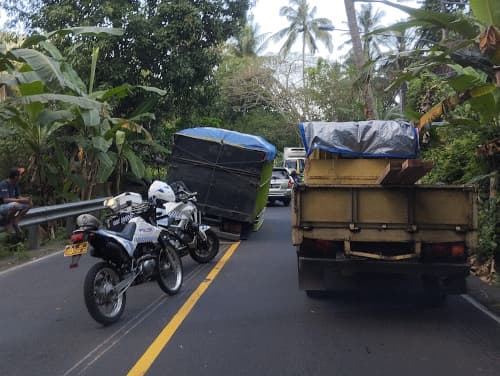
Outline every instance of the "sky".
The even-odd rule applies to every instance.
[[[317,9],[316,18],[329,18],[337,30],[332,31],[333,47],[333,53],[329,54],[326,48],[320,42],[318,56],[327,57],[331,59],[336,59],[347,52],[346,47],[339,51],[338,48],[344,44],[350,38],[344,30],[348,30],[346,13],[343,0],[308,0],[311,10],[315,5]],[[279,16],[279,11],[281,7],[289,5],[288,0],[258,0],[256,5],[251,11],[254,17],[254,23],[257,23],[259,27],[259,33],[274,33],[288,26],[288,22],[285,17]],[[373,8],[382,10],[385,14],[382,23],[386,26],[406,18],[407,14],[394,8],[378,3],[373,3]],[[391,0],[394,2],[399,2],[407,6],[417,8],[419,5],[417,0]],[[265,53],[277,53],[285,39],[283,39],[279,44],[269,45]],[[299,41],[295,47],[291,50],[294,52],[301,52],[301,45]],[[356,1],[356,9],[358,12],[362,4]]]

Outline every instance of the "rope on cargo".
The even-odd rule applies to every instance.
[[[191,160],[191,159],[179,157],[174,157],[177,161],[181,161],[190,162],[194,165],[201,166],[206,166],[216,168],[223,171],[227,172],[233,175],[237,175],[239,176],[243,175],[252,176],[259,176],[258,174],[252,173],[246,171],[233,168],[225,166],[231,164],[239,164],[243,163],[252,164],[256,164],[265,162],[265,158],[259,161],[247,162],[242,161],[228,162],[221,164],[216,162],[212,162],[205,159],[200,160],[199,156],[181,147],[175,146],[180,150],[196,159]]]

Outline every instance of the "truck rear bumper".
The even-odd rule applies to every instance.
[[[299,287],[304,290],[351,290],[374,289],[394,289],[407,291],[436,289],[448,294],[460,294],[465,292],[465,279],[469,273],[469,266],[464,263],[425,263],[414,261],[396,262],[373,260],[334,259],[298,257]]]

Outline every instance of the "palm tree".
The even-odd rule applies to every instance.
[[[345,8],[348,20],[349,28],[352,40],[354,59],[358,71],[361,72],[366,62],[365,59],[356,17],[356,13],[354,5],[354,0],[344,0]],[[364,89],[365,109],[365,115],[367,119],[376,119],[377,117],[375,103],[369,82],[367,82]]]
[[[387,44],[390,49],[389,53],[379,59],[383,61],[380,68],[385,77],[392,83],[399,75],[402,75],[403,71],[411,62],[407,52],[413,49],[417,38],[414,32],[409,29],[401,31],[395,30],[391,32],[392,36],[388,40]],[[400,107],[400,112],[404,113],[406,106],[406,95],[408,87],[407,85],[407,81],[402,80],[397,91],[398,91]]]
[[[363,50],[366,58],[371,61],[377,59],[381,54],[380,46],[385,44],[385,35],[369,34],[372,31],[381,27],[381,22],[385,12],[379,9],[374,11],[371,3],[361,5],[361,10],[358,16],[359,25],[362,33],[366,35],[363,39]]]
[[[288,54],[300,35],[302,36],[302,73],[304,82],[305,62],[305,51],[307,46],[310,53],[314,55],[318,49],[317,41],[322,42],[327,48],[330,53],[333,49],[331,36],[329,31],[333,29],[333,25],[330,19],[326,18],[315,18],[317,10],[315,5],[310,12],[307,0],[289,0],[290,5],[281,7],[280,12],[280,16],[285,16],[291,25],[275,33],[271,38],[275,41],[279,41],[285,37],[287,37],[279,52],[284,55]]]
[[[246,23],[240,32],[236,37],[236,44],[231,45],[231,52],[238,57],[255,57],[263,52],[266,48],[269,40],[268,38],[270,33],[259,33],[260,29],[259,25],[253,22],[253,16],[249,16]]]

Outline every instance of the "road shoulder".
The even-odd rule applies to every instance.
[[[40,258],[45,256],[62,250],[67,242],[67,240],[54,240],[43,245],[36,249],[32,250],[27,250],[20,252],[12,252],[12,254],[5,257],[0,258],[0,272],[7,270],[13,267],[34,261]]]
[[[491,285],[483,281],[479,278],[471,274],[467,279],[467,294],[474,298],[477,301],[489,309],[491,312],[500,317],[500,286]]]

